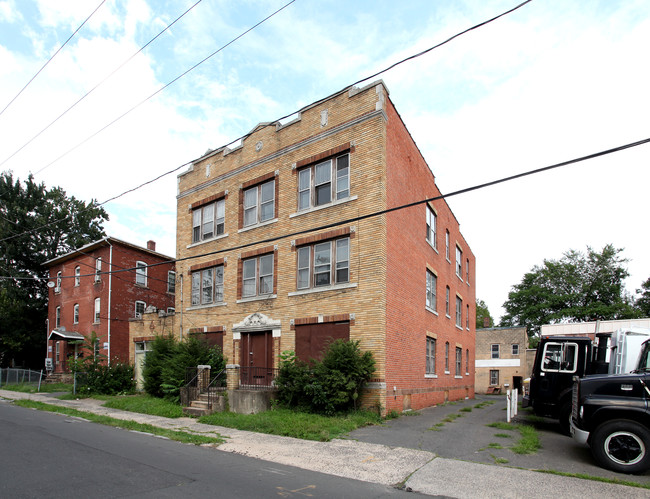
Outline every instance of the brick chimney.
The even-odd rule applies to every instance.
[[[153,251],[157,250],[156,249],[156,242],[152,240],[149,240],[147,243],[147,249]]]
[[[483,320],[483,327],[485,328],[489,328],[490,326],[490,318],[488,317],[484,317]]]

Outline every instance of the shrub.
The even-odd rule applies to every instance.
[[[279,374],[276,378],[278,389],[278,400],[281,405],[309,410],[317,413],[332,414],[356,409],[361,389],[364,383],[369,380],[375,369],[375,362],[371,352],[360,352],[359,341],[336,340],[327,346],[322,361],[314,361],[308,364],[297,359],[294,352],[284,352],[281,358]]]

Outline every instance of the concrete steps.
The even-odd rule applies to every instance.
[[[183,413],[190,416],[198,417],[211,414],[218,411],[221,412],[225,410],[225,396],[218,394],[212,394],[212,407],[210,407],[207,393],[201,393],[198,399],[190,402],[190,406],[183,408]]]

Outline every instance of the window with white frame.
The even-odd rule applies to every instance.
[[[74,276],[75,274],[74,280],[75,286],[79,286],[80,284],[80,279],[81,271],[79,266],[76,266],[74,270]]]
[[[462,371],[462,348],[458,347],[456,347],[456,356],[455,375],[457,376],[461,376],[462,374],[461,369]]]
[[[426,270],[426,307],[435,312],[437,305],[436,300],[437,302],[437,277],[432,271]]]
[[[102,259],[98,257],[95,263],[95,271],[94,282],[99,282],[101,279]]]
[[[78,324],[79,322],[79,304],[74,304],[73,311],[73,322],[74,324]]]
[[[168,307],[167,310],[167,314],[175,314],[175,308],[173,307]]]
[[[242,261],[242,298],[247,298],[272,294],[274,286],[273,280],[274,274],[274,254],[272,253],[249,259]]]
[[[243,225],[245,227],[271,220],[275,217],[275,180],[271,180],[244,190],[243,203],[244,216],[243,217]]]
[[[147,287],[147,263],[140,261],[136,262],[136,285],[143,286]]]
[[[135,310],[134,317],[138,319],[142,318],[146,308],[146,303],[143,301],[135,301]]]
[[[519,344],[512,344],[512,355],[517,356],[515,355],[519,355]]]
[[[436,339],[431,337],[426,337],[426,374],[435,375],[435,366],[436,344]]]
[[[60,270],[58,273],[57,271],[56,285],[55,292],[60,292],[61,288],[62,280],[62,273]]]
[[[176,273],[173,271],[168,271],[167,288],[167,292],[171,294],[175,294],[176,277]]]
[[[462,279],[462,251],[460,247],[456,245],[456,273],[458,277]]]
[[[99,323],[100,321],[100,298],[96,298],[94,302],[94,323]]]
[[[497,370],[490,370],[490,385],[495,386],[495,385],[499,385],[499,371]]]
[[[57,341],[55,343],[55,360],[56,364],[60,364],[60,343],[61,342]]]
[[[437,215],[433,209],[428,205],[426,205],[426,238],[433,247],[437,250]]]
[[[445,255],[447,260],[450,261],[450,235],[449,230],[446,230],[445,235],[445,242],[446,246],[445,251]]]
[[[457,296],[456,299],[456,326],[460,328],[462,328],[462,306],[463,308],[462,300],[461,298]]]
[[[494,359],[499,359],[500,357],[500,345],[498,344],[492,344],[491,347],[491,358]]]
[[[469,330],[470,328],[470,309],[469,304],[467,304],[466,309],[466,329]]]
[[[450,317],[450,290],[449,286],[446,286],[446,297],[445,312],[447,317]]]
[[[466,259],[466,281],[469,286],[470,274],[470,264],[469,259]]]
[[[192,243],[196,243],[202,241],[211,239],[224,233],[225,227],[225,199],[221,199],[197,208],[192,211],[192,223],[193,227],[192,234]]]
[[[329,204],[337,200],[348,198],[350,194],[349,155],[347,153],[340,156],[334,157],[299,170],[298,175],[298,211]]]
[[[345,283],[349,283],[349,237],[321,242],[306,246],[301,246],[297,251],[297,289],[299,290]]]
[[[216,304],[223,302],[224,271],[224,265],[219,265],[214,267],[192,272],[191,279],[191,302],[192,306]]]
[[[449,342],[446,342],[445,345],[445,373],[449,373]]]
[[[60,327],[61,323],[61,308],[62,307],[58,306],[55,311],[55,327],[58,328]]]
[[[466,374],[469,374],[469,357],[470,353],[468,348],[466,351],[466,361],[465,368]]]

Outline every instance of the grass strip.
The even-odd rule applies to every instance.
[[[75,417],[83,418],[92,422],[109,426],[135,431],[145,432],[164,437],[178,442],[197,445],[208,444],[222,444],[225,440],[219,437],[209,437],[201,435],[196,435],[182,431],[166,429],[147,424],[139,423],[132,421],[118,419],[107,416],[94,414],[65,407],[47,404],[46,403],[29,400],[16,400],[13,404],[23,407],[57,413]]]
[[[41,383],[40,392],[39,392],[37,383],[23,383],[21,384],[3,384],[0,389],[5,390],[24,393],[42,393],[65,392],[72,392],[72,385],[64,383]]]
[[[327,441],[342,436],[359,427],[382,423],[382,419],[373,411],[357,411],[338,416],[325,416],[280,408],[256,414],[238,414],[230,412],[216,413],[200,417],[199,422],[206,424],[221,426],[256,432],[317,441]]]
[[[139,395],[117,396],[106,397],[106,401],[103,405],[106,407],[144,414],[153,415],[169,418],[178,418],[183,416],[182,409],[180,404],[146,394],[137,394]]]
[[[534,470],[541,473],[545,473],[555,475],[569,477],[584,479],[613,484],[622,485],[639,488],[650,489],[650,484],[646,484],[613,478],[608,478],[589,475],[588,474],[576,473],[563,472],[554,470],[543,470]]]

